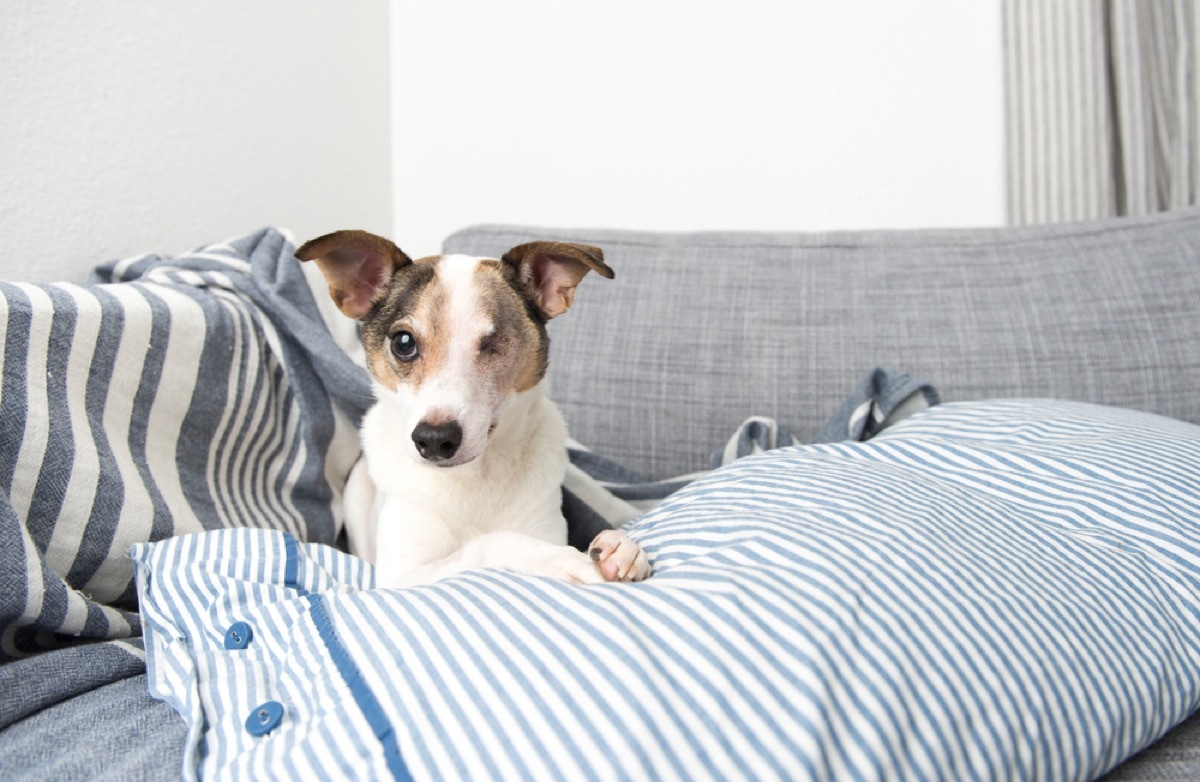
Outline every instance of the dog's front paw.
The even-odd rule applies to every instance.
[[[597,565],[589,556],[569,546],[554,546],[555,551],[540,557],[525,570],[530,574],[549,577],[575,584],[594,584],[605,583],[606,579]]]
[[[641,546],[619,530],[605,530],[596,536],[589,547],[589,555],[607,581],[620,581],[633,582],[642,581],[650,575],[651,570],[647,556]]]

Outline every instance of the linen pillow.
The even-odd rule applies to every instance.
[[[286,235],[266,228],[242,238],[210,245],[175,259],[147,255],[102,265],[90,285],[0,283],[0,488],[0,661],[74,638],[120,638],[139,634],[128,545],[187,532],[233,526],[254,526],[285,530],[301,539],[333,543],[339,531],[341,484],[358,449],[354,426],[371,396],[365,371],[355,366],[327,328]]]
[[[748,778],[841,779],[1094,778],[1156,739],[1200,702],[1200,427],[1143,413],[1070,403],[1006,401],[934,406],[869,441],[784,448],[743,459],[691,484],[627,529],[649,552],[655,572],[645,583],[582,587],[495,571],[478,571],[410,590],[374,590],[372,570],[357,560],[275,531],[227,530],[134,547],[152,693],[173,703],[191,726],[185,775],[387,778]]]

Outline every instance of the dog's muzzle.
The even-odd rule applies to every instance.
[[[450,459],[457,453],[463,438],[462,428],[455,420],[446,423],[433,425],[422,422],[413,430],[412,439],[420,455],[425,459],[431,462],[436,463]]]

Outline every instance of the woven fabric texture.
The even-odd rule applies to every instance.
[[[573,437],[596,451],[653,479],[702,469],[706,450],[751,414],[773,417],[806,442],[840,405],[846,389],[873,366],[900,368],[929,380],[947,401],[1008,397],[1052,398],[1124,406],[1200,423],[1200,208],[1147,217],[1014,229],[881,231],[816,234],[776,233],[665,233],[502,226],[473,226],[448,238],[445,251],[497,256],[516,244],[536,239],[580,241],[601,246],[616,279],[584,278],[572,309],[552,322],[551,395],[565,412]]]

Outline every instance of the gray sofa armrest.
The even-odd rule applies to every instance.
[[[647,476],[664,477],[704,467],[707,455],[749,414],[772,415],[805,440],[832,414],[856,380],[872,366],[885,366],[918,374],[933,382],[945,401],[999,397],[1049,397],[1124,406],[1200,423],[1200,208],[1153,216],[1058,226],[969,230],[924,230],[826,233],[666,233],[500,226],[473,226],[448,238],[446,251],[495,256],[533,238],[581,241],[601,246],[617,275],[615,280],[585,279],[572,311],[552,322],[551,393],[565,413],[575,439]]]

